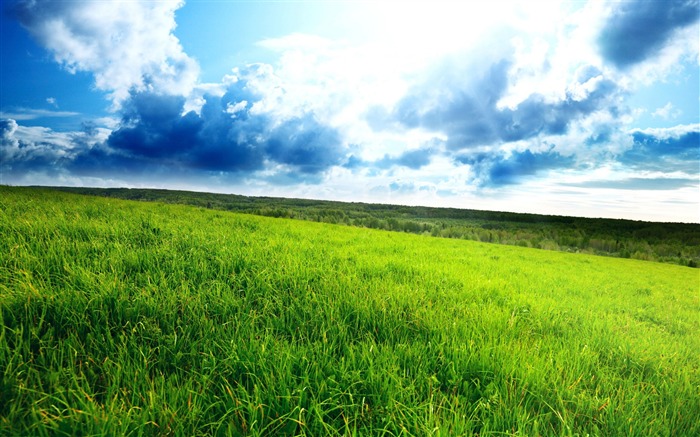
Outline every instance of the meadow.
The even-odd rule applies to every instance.
[[[67,187],[51,187],[56,190],[115,198],[190,205],[220,210],[281,218],[288,218],[418,234],[544,249],[664,262],[693,267],[700,265],[700,223],[664,223],[633,220],[557,216],[467,209],[340,202],[323,200],[245,196],[230,194],[154,189]]]
[[[589,435],[693,436],[700,433],[700,270],[677,265],[558,252],[344,226],[231,213],[188,206],[93,197],[35,188],[0,187],[0,435],[72,436],[325,435],[443,436],[460,435],[584,436]]]

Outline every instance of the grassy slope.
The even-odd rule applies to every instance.
[[[435,435],[513,433],[528,435],[698,435],[700,404],[700,270],[632,260],[603,258],[226,213],[181,206],[127,202],[32,189],[0,187],[0,373],[0,434],[39,435],[195,435],[336,434]]]
[[[76,193],[119,198],[191,205],[233,212],[244,212],[258,215],[306,220],[337,224],[342,223],[355,226],[477,241],[610,256],[658,261],[697,267],[700,262],[700,225],[688,223],[657,223],[627,220],[538,215],[462,209],[421,207],[314,200],[242,196],[238,195],[154,189],[51,187],[55,189]]]

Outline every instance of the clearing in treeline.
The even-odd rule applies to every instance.
[[[45,189],[0,187],[0,373],[0,435],[315,435],[530,435],[642,435],[665,436],[700,435],[700,295],[700,270],[671,264],[549,251],[371,229],[255,216],[188,206],[83,196]]]

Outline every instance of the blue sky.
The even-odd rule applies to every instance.
[[[0,176],[4,184],[157,187],[245,194],[455,207],[567,215],[671,221],[700,222],[700,79],[699,74],[700,6],[698,1],[461,2],[335,1],[81,1],[13,0],[3,2],[0,63]]]

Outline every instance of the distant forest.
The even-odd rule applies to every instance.
[[[81,194],[135,200],[191,205],[205,208],[274,217],[288,218],[427,235],[561,251],[583,253],[670,263],[697,268],[700,263],[700,224],[662,223],[613,219],[598,219],[447,208],[440,208],[265,197],[252,197],[237,195],[154,189],[50,187],[56,189]]]

